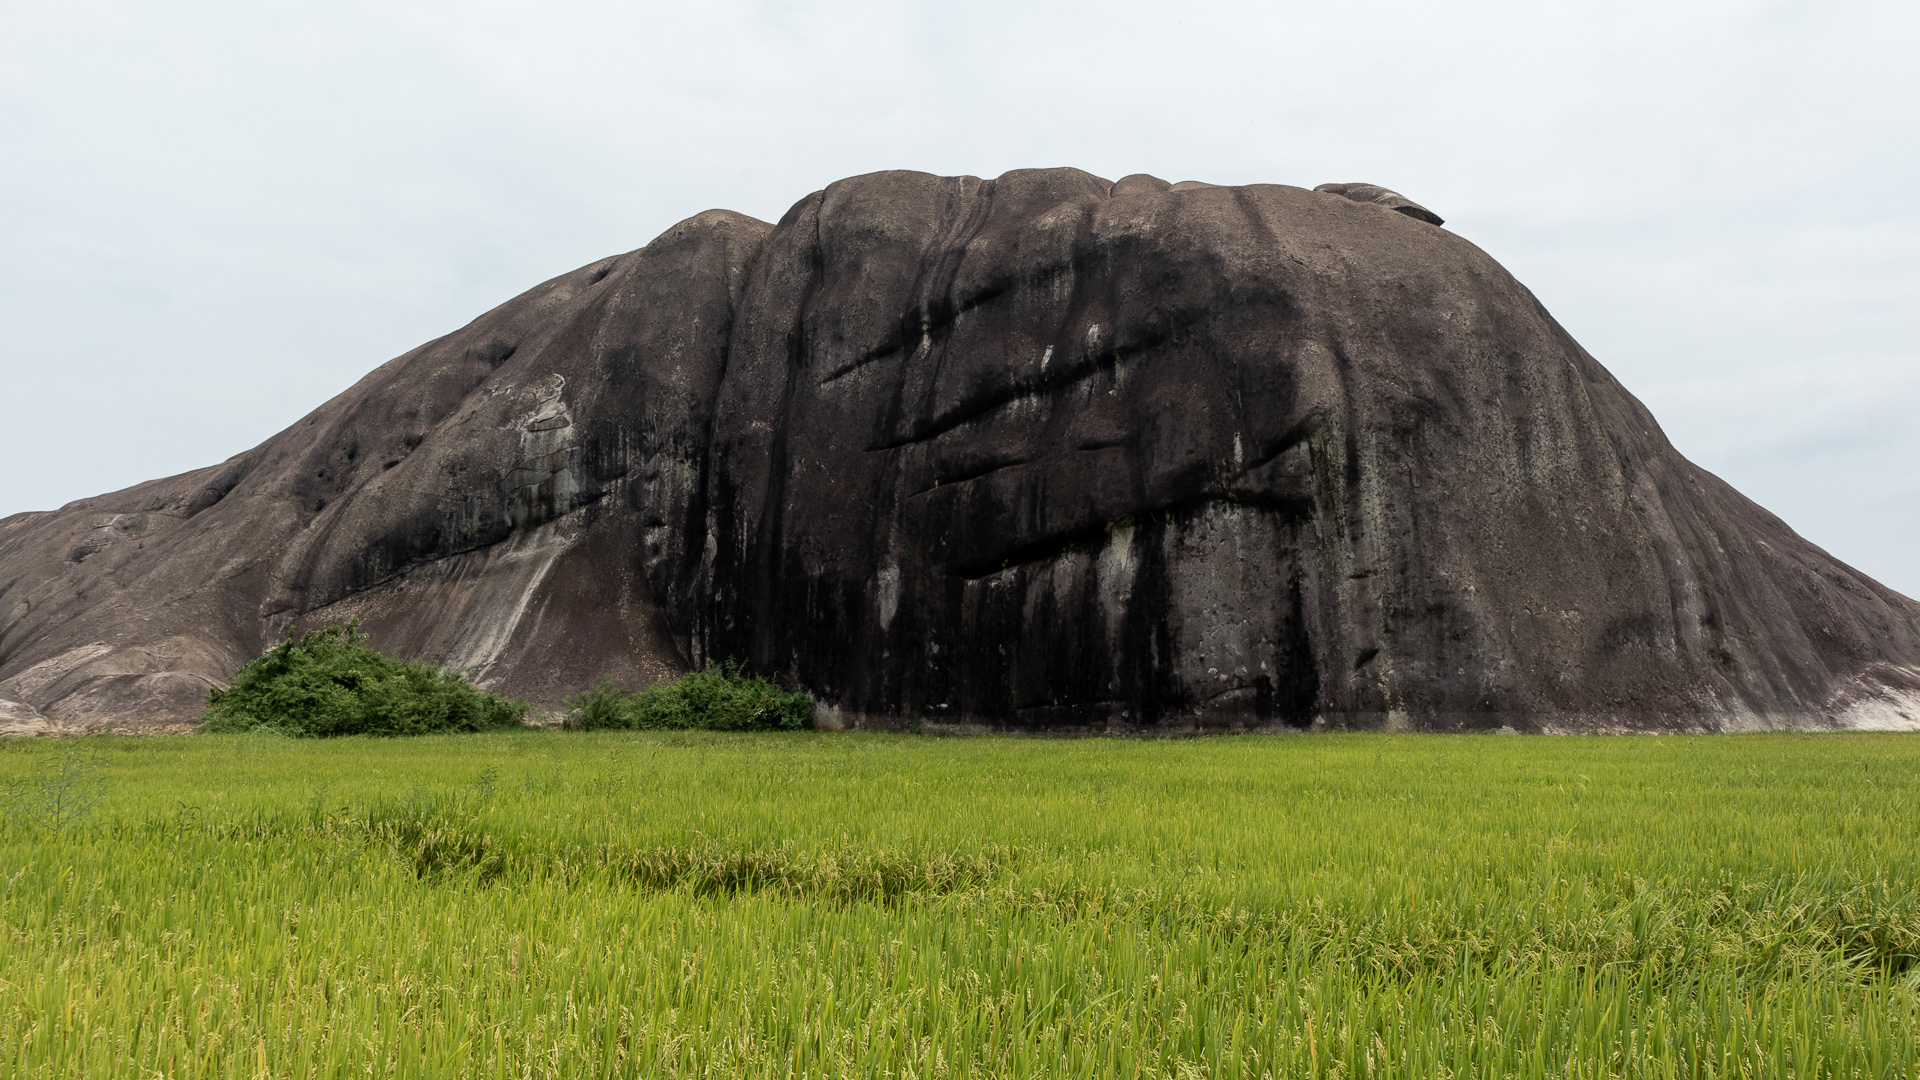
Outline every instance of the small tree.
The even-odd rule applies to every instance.
[[[522,723],[528,704],[478,690],[462,673],[387,656],[370,648],[354,622],[305,632],[296,637],[290,629],[287,639],[241,669],[226,689],[211,692],[201,728],[210,732],[273,731],[299,736],[377,735],[396,736],[513,727]]]

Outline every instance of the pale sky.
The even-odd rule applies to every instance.
[[[715,206],[776,220],[791,203],[837,178],[890,167],[990,177],[1013,168],[1073,165],[1114,179],[1133,172],[1222,183],[1377,182],[1423,203],[1509,268],[1659,419],[1675,445],[1846,562],[1920,597],[1920,24],[1920,4],[1887,2],[1421,3],[650,3],[334,0],[328,4],[0,0],[0,388],[6,405],[0,515],[37,509],[217,462],[259,443],[384,361],[553,275],[644,243],[676,221]]]

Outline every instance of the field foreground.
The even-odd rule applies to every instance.
[[[658,735],[519,732],[385,741],[209,736],[0,744],[0,783],[12,783],[0,836],[0,1076],[266,1076],[1913,1077],[1920,1069],[1920,736],[1587,738],[1320,736],[1163,741],[956,739],[855,735]]]

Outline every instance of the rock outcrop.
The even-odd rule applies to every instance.
[[[37,735],[53,733],[54,729],[38,711],[22,703],[0,699],[0,735]]]
[[[289,628],[357,617],[384,647],[473,670],[482,683],[547,704],[605,675],[635,685],[728,656],[814,690],[826,724],[1084,731],[1336,727],[1563,730],[1920,726],[1920,606],[1841,564],[1673,450],[1650,415],[1494,261],[1411,200],[1372,185],[1223,187],[1057,169],[982,179],[896,172],[853,178],[806,197],[775,226],[719,210],[688,219],[647,246],[554,279],[387,365],[275,438],[218,466],[0,522],[0,696],[65,727],[189,722],[206,692]]]
[[[1436,226],[1444,225],[1444,220],[1423,206],[1408,199],[1398,193],[1375,185],[1360,183],[1335,183],[1316,186],[1313,191],[1335,194],[1356,201],[1380,205]]]

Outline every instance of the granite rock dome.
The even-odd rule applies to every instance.
[[[1306,727],[1562,730],[1717,730],[1756,727],[1920,727],[1920,605],[1836,561],[1671,448],[1651,416],[1497,263],[1412,200],[1371,184],[1226,187],[1052,169],[982,179],[890,171],[841,181],[800,201],[776,226],[720,210],[687,219],[645,247],[558,277],[382,367],[284,432],[221,465],[0,522],[0,701],[20,725],[158,727],[197,718],[205,693],[289,628],[356,617],[388,649],[473,670],[483,684],[545,704],[605,675],[636,685],[727,656],[813,690],[827,725],[1168,732]]]

